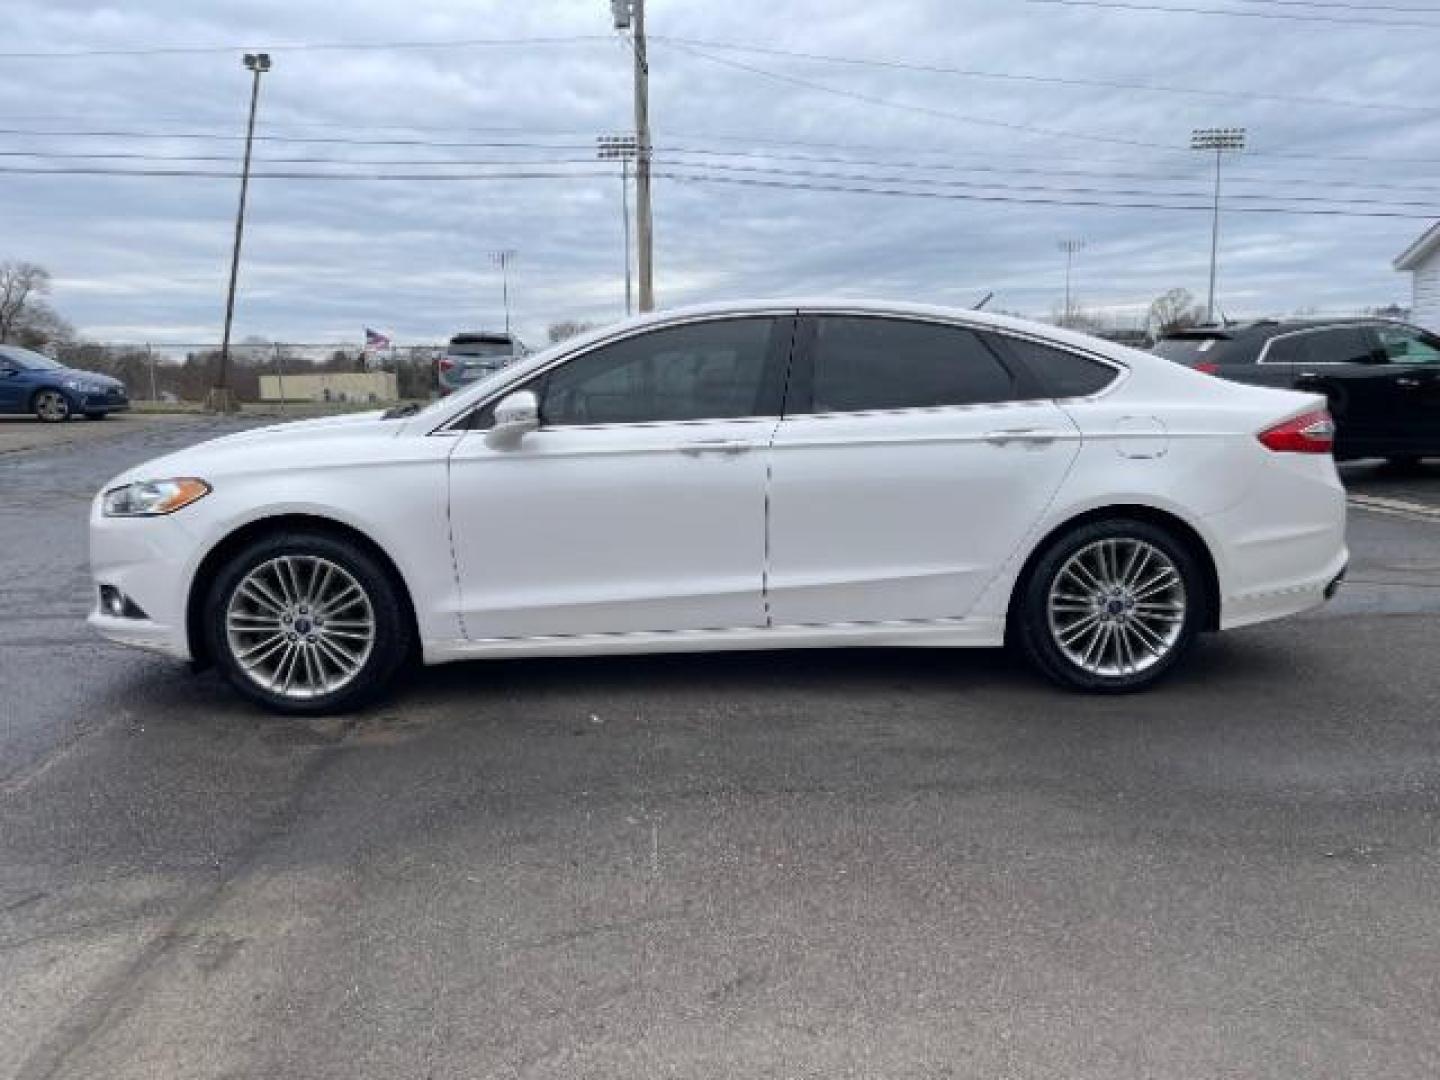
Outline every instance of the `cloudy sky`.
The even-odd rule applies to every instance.
[[[1408,299],[1408,284],[1389,264],[1440,212],[1440,64],[1434,63],[1438,0],[1373,5],[1269,0],[1133,0],[1120,6],[1074,0],[650,0],[657,290],[661,306],[736,296],[826,293],[969,304],[993,290],[995,307],[1045,318],[1058,308],[1064,279],[1060,240],[1085,239],[1074,277],[1084,307],[1134,318],[1158,292],[1181,285],[1203,298],[1209,264],[1211,163],[1186,148],[1192,127],[1247,126],[1251,150],[1227,164],[1220,296],[1233,316],[1313,310],[1341,312]],[[220,334],[248,86],[239,53],[269,47],[276,62],[262,89],[256,172],[311,175],[261,178],[252,185],[235,334],[353,344],[366,324],[419,343],[501,323],[500,284],[488,252],[515,248],[512,295],[517,328],[533,341],[556,319],[611,320],[624,312],[619,170],[592,160],[595,136],[628,130],[632,116],[629,50],[610,28],[609,0],[206,0],[133,0],[125,5],[66,0],[7,0],[0,72],[0,258],[39,261],[55,274],[54,304],[91,338],[114,341],[210,341]]]

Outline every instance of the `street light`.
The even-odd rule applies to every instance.
[[[508,297],[508,267],[519,253],[514,249],[500,249],[490,253],[490,260],[501,269],[502,281],[502,292],[504,308],[505,330],[507,337],[510,333],[510,307]]]
[[[1086,247],[1086,241],[1082,239],[1071,239],[1061,241],[1058,246],[1065,255],[1066,264],[1065,279],[1065,293],[1063,321],[1062,325],[1070,326],[1073,321],[1073,310],[1071,296],[1071,286],[1072,264],[1075,255]]]
[[[243,64],[253,75],[238,208],[237,213],[221,349],[220,366],[216,384],[210,392],[208,405],[214,412],[234,412],[237,406],[229,386],[230,341],[251,163],[254,132],[261,75],[271,69],[271,58],[267,53],[247,54],[243,58]]]
[[[1215,318],[1215,306],[1221,185],[1221,163],[1224,153],[1244,151],[1248,131],[1243,128],[1209,128],[1192,130],[1191,149],[1199,151],[1215,153],[1215,174],[1212,228],[1212,243],[1207,311],[1207,322],[1213,323]]]
[[[629,202],[629,162],[635,158],[638,152],[638,141],[634,135],[600,136],[597,140],[597,155],[600,160],[620,160],[622,165],[622,214],[624,234],[625,278],[625,301],[627,318],[632,314],[632,293]]]

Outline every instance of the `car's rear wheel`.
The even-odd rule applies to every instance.
[[[245,696],[275,711],[303,716],[356,709],[379,695],[390,684],[409,652],[413,630],[399,587],[385,567],[362,546],[323,533],[287,532],[263,537],[245,548],[223,567],[210,586],[205,607],[205,626],[210,653],[231,683]]]
[[[62,392],[52,389],[42,389],[34,395],[30,407],[39,421],[53,423],[69,420],[72,412],[69,400]]]
[[[1189,651],[1206,618],[1203,570],[1188,546],[1164,529],[1143,520],[1117,519],[1088,523],[1059,538],[1044,552],[1023,584],[1017,610],[1019,643],[1032,662],[1048,677],[1066,687],[1091,692],[1125,692],[1143,689],[1157,682]]]

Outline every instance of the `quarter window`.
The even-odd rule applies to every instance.
[[[539,382],[538,391],[542,424],[549,426],[657,422],[746,417],[759,414],[766,364],[776,321],[769,317],[702,322],[653,331],[593,350],[554,369]]]
[[[812,403],[813,412],[848,412],[949,406],[1010,400],[1014,395],[1013,377],[977,334],[963,328],[887,318],[833,316],[819,319],[813,356]]]
[[[1118,372],[1110,366],[1073,353],[1020,338],[1004,338],[1006,345],[1041,383],[1049,396],[1056,398],[1086,397],[1097,393],[1117,378]]]

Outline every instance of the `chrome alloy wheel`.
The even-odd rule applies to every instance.
[[[285,555],[268,560],[251,570],[233,590],[225,614],[227,642],[234,660],[249,679],[267,691],[296,700],[327,696],[349,683],[363,668],[376,642],[376,622],[370,598],[354,576],[332,560],[310,555]]]
[[[68,419],[71,409],[68,401],[63,394],[55,390],[45,390],[35,397],[35,410],[40,419],[49,422],[56,422]]]
[[[1073,664],[1093,675],[1122,678],[1143,672],[1165,659],[1181,637],[1188,607],[1183,578],[1174,561],[1159,548],[1142,540],[1119,537],[1094,541],[1074,553],[1062,566],[1050,586],[1047,605],[1050,631],[1058,647]]]

